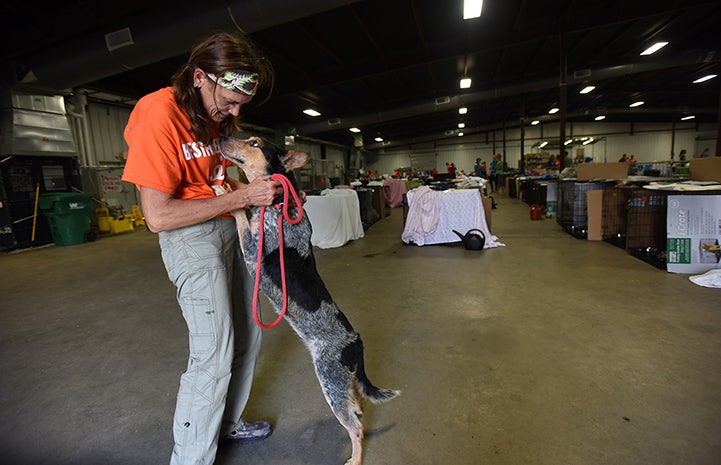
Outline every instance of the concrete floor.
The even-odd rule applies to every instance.
[[[474,252],[455,246],[408,246],[401,243],[402,211],[398,208],[368,230],[365,237],[341,248],[316,251],[317,263],[330,292],[364,338],[368,376],[379,386],[402,389],[402,396],[386,404],[366,406],[365,465],[446,464],[560,465],[721,464],[721,290],[698,287],[683,276],[659,270],[606,243],[578,240],[563,232],[554,220],[530,221],[528,204],[502,197],[492,219],[493,231],[507,247]],[[136,465],[168,463],[172,443],[171,424],[178,379],[186,364],[186,330],[159,256],[156,236],[141,230],[76,246],[46,248],[0,255],[0,463],[11,465]],[[342,465],[350,452],[350,442],[323,399],[304,347],[285,324],[267,331],[247,418],[270,418],[276,426],[275,434],[260,444],[221,446],[216,465],[288,464]],[[265,305],[265,321],[273,316]]]

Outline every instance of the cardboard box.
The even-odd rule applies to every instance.
[[[617,162],[613,163],[587,163],[576,165],[577,175],[577,179],[580,181],[584,181],[596,179],[626,179],[628,175],[629,164],[624,162]]]
[[[587,199],[587,240],[602,240],[603,197],[604,195],[604,190],[591,190],[586,193]]]
[[[714,157],[710,158],[695,158],[690,160],[690,179],[694,181],[712,181],[721,182],[721,157]]]
[[[721,250],[718,246],[721,242],[721,195],[669,195],[667,207],[667,271],[678,273],[703,273],[710,270],[721,268]]]
[[[492,206],[493,200],[489,197],[482,197],[482,202],[486,223],[488,227],[489,232],[492,232],[491,223],[491,218]]]

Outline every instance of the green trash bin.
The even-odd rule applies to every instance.
[[[57,192],[40,194],[38,205],[49,221],[53,241],[56,245],[63,246],[74,245],[84,243],[87,235],[90,230],[90,213],[92,205],[92,194],[68,192]]]

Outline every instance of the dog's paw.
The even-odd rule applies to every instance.
[[[224,183],[223,185],[219,185],[215,184],[211,186],[216,196],[222,195],[226,193],[231,192],[231,189],[228,183]]]

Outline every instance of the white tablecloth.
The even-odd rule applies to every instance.
[[[356,192],[351,189],[326,189],[318,196],[309,195],[303,208],[311,223],[312,229],[311,244],[324,249],[343,246],[349,241],[364,237],[364,232],[360,215],[359,202]]]
[[[402,239],[406,243],[413,243],[417,245],[425,245],[456,242],[462,240],[452,231],[455,230],[463,234],[472,229],[480,229],[486,237],[484,248],[504,246],[489,231],[479,191],[475,189],[467,189],[436,191],[430,190],[426,185],[409,191],[407,197],[409,207]]]

